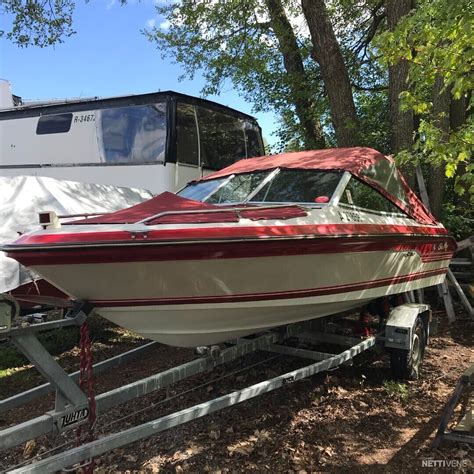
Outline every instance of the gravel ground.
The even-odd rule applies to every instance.
[[[426,354],[420,381],[406,383],[392,383],[388,358],[377,354],[364,354],[356,359],[354,366],[347,366],[285,386],[275,391],[104,455],[96,460],[96,472],[139,471],[193,472],[266,471],[300,471],[339,472],[348,470],[393,472],[422,470],[422,460],[463,460],[461,471],[467,471],[474,466],[472,453],[467,445],[445,444],[434,452],[430,446],[439,422],[441,411],[452,392],[459,376],[474,360],[473,322],[462,317],[450,326],[443,317],[437,336],[433,338]],[[163,390],[113,409],[98,419],[95,434],[102,436],[216,397],[305,365],[308,361],[263,353],[257,353],[200,376],[181,382],[167,392]],[[191,350],[158,345],[146,355],[119,368],[96,376],[96,388],[99,393],[196,358]],[[7,452],[0,461],[0,467],[7,468],[28,459],[38,458],[46,451],[69,440],[73,444],[74,436],[53,439],[44,437]],[[26,366],[0,380],[0,396],[6,397],[37,384],[40,379]],[[43,413],[52,407],[53,398],[49,396],[26,406],[1,415],[0,429]],[[100,360],[144,343],[138,339],[130,341],[94,345],[95,360]],[[61,365],[73,370],[77,365],[78,347],[60,356]]]

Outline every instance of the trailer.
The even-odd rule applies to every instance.
[[[143,354],[157,343],[150,343],[92,366],[87,331],[87,319],[94,309],[86,302],[67,303],[71,307],[64,318],[31,325],[21,324],[18,303],[10,295],[0,297],[0,337],[9,339],[34,365],[46,379],[46,384],[0,401],[0,413],[16,408],[52,391],[56,392],[54,409],[40,416],[0,431],[0,451],[7,450],[43,435],[58,436],[72,430],[80,430],[86,423],[90,430],[99,415],[119,405],[170,386],[195,375],[209,372],[217,367],[258,351],[285,356],[297,357],[311,362],[297,369],[153,420],[97,439],[86,436],[85,443],[33,462],[10,467],[10,472],[51,472],[72,466],[81,467],[93,466],[93,458],[115,449],[264,394],[283,386],[351,362],[354,357],[368,350],[389,351],[394,375],[399,378],[417,379],[425,348],[428,343],[431,312],[428,305],[419,303],[406,303],[397,305],[383,312],[369,322],[364,318],[354,319],[353,314],[345,313],[328,317],[325,321],[315,320],[280,327],[252,336],[230,341],[224,345],[198,348],[201,357],[95,396],[86,382],[91,380],[92,373],[116,367],[126,361]],[[39,332],[67,326],[79,326],[81,330],[81,373],[66,374],[37,338]],[[323,343],[342,348],[337,352],[301,348],[300,343],[317,345]],[[357,326],[356,334],[347,330]],[[77,383],[80,375],[83,381]]]

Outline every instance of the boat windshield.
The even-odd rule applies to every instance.
[[[316,203],[320,204],[329,202],[341,178],[343,173],[338,171],[326,171],[291,169],[277,169],[234,175],[213,180],[206,180],[190,184],[178,193],[181,197],[214,204],[253,202],[254,203],[303,203],[307,204]]]

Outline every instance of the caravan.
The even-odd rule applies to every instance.
[[[0,176],[34,175],[90,183],[147,189],[155,193],[175,190],[211,171],[220,169],[240,159],[263,155],[264,150],[260,127],[253,117],[213,102],[170,91],[101,99],[97,98],[25,103],[18,97],[11,94],[9,82],[0,80]]]

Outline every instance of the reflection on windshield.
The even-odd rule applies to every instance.
[[[213,204],[251,202],[270,203],[300,203],[329,202],[343,173],[334,171],[294,170],[279,169],[275,171],[265,171],[235,175],[229,177],[195,183],[189,185],[178,194],[183,197]]]
[[[244,202],[250,194],[255,190],[270,173],[269,171],[265,172],[261,172],[237,175],[234,177],[227,183],[219,188],[211,195],[205,201],[212,204],[230,203],[233,202]]]
[[[176,194],[180,195],[179,196],[197,201],[203,201],[204,203],[206,197],[210,196],[214,191],[218,189],[221,184],[230,179],[226,177],[223,178],[195,183],[190,184]]]
[[[340,172],[313,171],[303,170],[279,170],[281,171],[253,197],[252,196],[251,201],[262,202],[304,202],[306,203],[315,202],[315,199],[327,197],[327,201],[329,201],[342,175]]]

